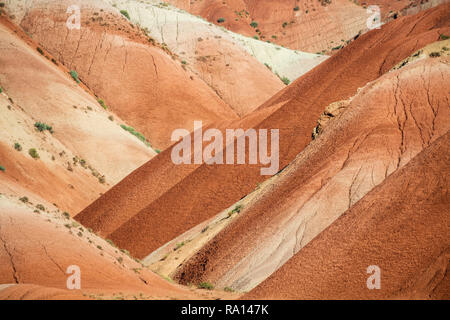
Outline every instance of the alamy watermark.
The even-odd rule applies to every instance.
[[[212,128],[203,131],[202,121],[194,121],[194,130],[192,134],[187,129],[177,129],[172,132],[171,140],[174,142],[180,141],[172,148],[171,158],[174,164],[200,164],[204,163],[209,165],[216,164],[224,164],[228,165],[239,164],[246,164],[248,154],[248,164],[260,164],[268,166],[260,169],[261,175],[275,175],[279,170],[279,129],[270,129],[270,145],[268,141],[268,129],[225,129],[225,140],[221,130]],[[204,148],[203,143],[208,143]]]
[[[379,266],[374,265],[370,265],[367,269],[367,274],[371,274],[368,278],[366,282],[367,288],[370,290],[377,289],[381,289],[381,270]]]
[[[381,11],[379,6],[375,5],[371,5],[367,7],[367,11],[366,11],[369,16],[369,17],[366,22],[367,28],[370,30],[376,29],[380,29],[381,27]]]
[[[67,289],[72,290],[77,290],[81,289],[81,271],[79,266],[75,265],[71,265],[67,267],[66,274],[67,274],[71,275],[67,278],[66,285]]]
[[[67,20],[66,25],[69,30],[72,30],[77,29],[77,30],[81,29],[81,10],[79,6],[77,5],[72,5],[67,8],[67,9],[66,13],[71,14]]]

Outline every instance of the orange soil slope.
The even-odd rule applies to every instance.
[[[395,15],[399,16],[400,15],[415,14],[424,9],[428,9],[433,6],[443,3],[448,2],[448,0],[399,0],[395,1],[389,0],[358,0],[359,4],[365,7],[372,5],[379,6],[381,11],[382,20],[387,21],[385,20],[392,19]]]
[[[258,36],[261,40],[270,41],[293,49],[311,52],[329,51],[333,48],[342,44],[362,31],[367,30],[366,21],[369,16],[364,9],[348,0],[321,1],[313,0],[301,1],[293,0],[289,1],[271,0],[237,0],[224,2],[220,0],[212,1],[196,1],[192,2],[190,10],[193,14],[198,14],[212,22],[226,27],[235,32],[239,32],[249,36]],[[225,23],[218,23],[218,18],[225,18]],[[254,27],[249,25],[256,21],[258,25]]]
[[[28,198],[45,205],[55,203],[63,210],[76,213],[94,200],[111,186],[121,180],[133,170],[152,158],[156,153],[119,126],[122,120],[110,112],[100,107],[94,97],[80,86],[68,75],[68,71],[56,62],[51,62],[52,57],[46,52],[41,55],[36,49],[38,45],[2,15],[0,19],[0,46],[1,50],[0,63],[2,67],[0,78],[0,85],[3,91],[0,95],[0,163],[7,170],[0,175],[0,192]],[[53,134],[47,131],[39,132],[34,126],[37,121],[53,127]],[[37,150],[40,159],[33,159],[28,151],[33,148]],[[15,143],[20,144],[20,150],[15,149]]]
[[[24,284],[16,285],[12,284],[10,285],[0,285],[0,300],[85,300],[90,299],[79,293],[67,290],[58,289],[47,287],[35,285],[28,284]]]
[[[406,164],[417,154],[450,129],[450,109],[448,105],[450,94],[442,89],[447,87],[450,76],[449,57],[440,59],[430,58],[386,74],[361,90],[350,102],[344,113],[325,128],[324,132],[313,142],[281,173],[268,184],[255,191],[254,200],[245,206],[237,219],[217,236],[179,270],[176,276],[183,283],[211,282],[220,287],[229,287],[245,291],[251,289],[277,269],[336,219],[388,176]]]
[[[388,178],[297,254],[293,258],[259,286],[243,297],[247,299],[377,299],[395,298],[448,299],[450,291],[449,266],[450,256],[450,214],[448,209],[450,205],[449,191],[450,161],[450,133],[447,133],[415,158],[411,162]],[[366,282],[370,275],[365,272],[370,265],[377,265],[381,270],[381,290],[367,290]]]
[[[196,58],[192,64],[194,69],[197,73],[236,113],[240,118],[250,113],[274,94],[282,90],[285,86],[277,75],[276,75],[263,64],[258,61],[250,53],[245,52],[234,43],[221,38],[209,37],[201,41],[197,41],[195,46]]]
[[[82,223],[109,237],[138,257],[143,257],[178,235],[230,206],[244,196],[250,193],[265,177],[261,176],[259,166],[239,165],[234,166],[228,165],[175,166],[170,161],[170,150],[166,150],[164,154],[140,168],[77,216]],[[299,79],[266,103],[240,123],[236,123],[228,127],[280,128],[280,168],[287,166],[304,147],[310,143],[312,130],[324,108],[332,102],[347,99],[355,94],[358,88],[375,79],[391,69],[394,65],[428,43],[438,40],[441,33],[450,33],[450,5],[444,5],[413,16],[398,19],[378,30],[367,33],[340,52]],[[156,191],[155,185],[160,181],[164,181],[162,192]],[[149,171],[154,179],[150,179]]]
[[[77,71],[82,81],[116,113],[145,136],[155,148],[163,149],[170,145],[170,135],[174,129],[187,127],[194,120],[202,120],[206,122],[213,122],[223,119],[233,119],[237,117],[234,111],[220,99],[214,91],[195,75],[182,69],[182,65],[161,48],[151,43],[142,30],[128,22],[116,9],[107,6],[100,1],[83,1],[79,4],[81,8],[81,30],[66,28],[66,21],[70,15],[65,12],[72,3],[68,0],[62,1],[47,0],[33,3],[32,7],[21,18],[17,17],[17,23],[68,68]]]
[[[66,284],[69,274],[65,273],[69,266],[74,265],[80,267],[81,277],[81,290],[70,291],[80,295],[115,297],[120,296],[125,297],[132,296],[156,299],[181,298],[195,298],[199,296],[188,289],[169,283],[146,269],[139,263],[132,259],[123,251],[113,246],[73,221],[58,214],[40,213],[33,213],[29,206],[10,199],[6,199],[2,197],[0,204],[0,284],[31,284],[53,288],[49,293],[43,292],[38,292],[40,296],[50,294],[63,294],[59,292],[51,293],[57,289],[67,289]],[[19,293],[30,289],[22,286],[17,289]],[[10,287],[8,293],[16,288]],[[0,290],[0,297],[4,294]],[[13,296],[17,294],[12,292]]]
[[[196,0],[192,1],[188,10],[194,14],[199,15],[211,22],[224,27],[231,31],[251,37],[257,35],[254,28],[250,27],[252,20],[247,10],[247,6],[244,0],[231,0],[226,2],[217,0],[207,1],[199,1]],[[222,17],[225,21],[221,22],[217,21]]]

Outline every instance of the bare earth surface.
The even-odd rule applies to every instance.
[[[18,288],[10,287],[0,291],[0,296],[10,296],[15,299],[19,295],[24,298],[35,292],[34,298],[50,298],[54,295],[60,295],[71,296],[73,293],[95,299],[100,298],[131,299],[210,299],[227,296],[225,292],[209,292],[182,287],[168,282],[150,271],[138,262],[129,257],[127,253],[113,246],[74,221],[66,218],[58,213],[32,212],[33,208],[18,201],[1,196],[0,207],[0,283],[5,284],[20,284]],[[66,281],[70,274],[66,273],[67,268],[72,265],[79,266],[81,273],[81,290],[75,291],[66,291]],[[41,288],[31,288],[22,284],[33,284],[50,288],[45,289]],[[229,293],[228,298],[237,296]]]
[[[448,209],[450,204],[449,194],[450,134],[447,133],[426,149],[404,167],[393,174],[371,192],[265,281],[243,298],[248,299],[388,299],[396,298],[448,299],[450,290],[449,281],[450,242],[448,236],[450,229],[450,218]],[[370,265],[378,265],[381,270],[381,290],[367,290],[366,281],[369,275],[365,272]]]
[[[441,90],[450,74],[448,57],[441,60],[431,58],[387,74],[367,86],[354,97],[342,116],[326,128],[324,133],[304,150],[279,177],[274,177],[272,183],[260,190],[256,200],[245,207],[241,217],[212,240],[193,258],[177,271],[176,278],[183,283],[210,281],[221,287],[229,287],[245,291],[250,290],[276,270],[342,214],[392,173],[400,168],[418,153],[449,130],[450,109],[447,102],[450,97],[448,93]]]
[[[63,210],[76,213],[132,171],[153,157],[156,153],[136,138],[121,128],[119,124],[125,123],[116,115],[103,109],[89,92],[78,86],[61,65],[56,65],[50,61],[50,56],[46,53],[47,59],[36,50],[37,45],[5,19],[0,16],[0,46],[2,53],[0,60],[2,71],[0,75],[0,86],[4,89],[0,96],[0,147],[1,161],[6,170],[0,177],[0,192],[33,198],[38,202],[56,203]],[[53,134],[48,131],[39,132],[34,126],[37,121],[52,126]],[[39,159],[33,159],[29,154],[29,149],[36,149]],[[20,144],[21,150],[15,150],[15,143]]]
[[[175,60],[162,48],[152,43],[142,30],[133,25],[114,8],[100,0],[92,1],[81,1],[81,29],[70,30],[65,26],[68,15],[66,11],[71,2],[48,0],[33,2],[21,9],[17,3],[14,11],[17,23],[69,69],[76,71],[83,82],[116,113],[145,136],[154,148],[162,150],[171,144],[170,138],[172,131],[178,128],[191,129],[193,120],[203,120],[206,124],[224,119],[236,119],[237,115],[210,87],[192,73],[183,69],[180,61]],[[21,20],[16,12],[25,12]]]
[[[173,165],[170,161],[170,150],[168,150],[133,173],[78,215],[77,219],[101,234],[111,238],[139,258],[143,258],[167,242],[200,223],[214,216],[254,190],[257,185],[265,179],[260,173],[259,166],[239,165]],[[449,33],[449,16],[448,4],[413,16],[398,19],[382,28],[368,33],[349,46],[308,73],[263,105],[254,113],[242,121],[226,127],[280,128],[280,170],[288,165],[303,148],[310,143],[312,130],[325,107],[333,102],[348,99],[355,94],[358,88],[386,73],[399,62],[426,45],[439,39],[441,33]],[[362,65],[366,66],[363,73],[353,72]],[[152,187],[155,183],[161,187],[156,190]]]
[[[448,0],[353,1],[207,0],[80,0],[81,30],[67,28],[69,0],[2,0],[0,12],[0,299],[126,299],[450,299],[450,221],[449,217],[450,119],[450,4]],[[204,129],[217,128],[225,138],[227,129],[279,129],[279,164],[271,176],[261,175],[262,164],[174,164],[171,153],[176,147],[170,136],[175,129],[188,129],[187,139],[197,135],[192,124],[201,119]],[[367,31],[367,5],[380,5],[383,27]],[[378,266],[381,271],[381,290],[367,289],[368,266]],[[81,289],[67,290],[70,266],[81,268]],[[225,140],[215,156],[225,156],[229,141]],[[191,140],[191,158],[199,152]],[[200,289],[201,284],[215,287],[211,290]]]
[[[363,8],[350,1],[344,0],[323,1],[311,0],[304,1],[262,0],[239,0],[223,2],[218,0],[212,1],[193,1],[190,11],[194,13],[199,14],[215,24],[220,17],[225,18],[225,22],[220,24],[233,31],[259,37],[265,41],[270,41],[293,49],[312,52],[332,51],[332,48],[342,45],[359,33],[367,30],[366,22],[369,16]],[[256,22],[257,26],[251,27],[252,22]]]

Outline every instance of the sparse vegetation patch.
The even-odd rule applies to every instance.
[[[290,84],[290,80],[286,77],[281,77],[281,80],[285,85],[289,85]]]
[[[103,108],[106,110],[108,109],[108,107],[102,99],[98,99],[98,102],[102,107]]]
[[[76,82],[78,85],[81,81],[79,79],[78,73],[76,71],[72,70],[69,73],[71,76]]]
[[[432,52],[428,55],[433,58],[440,57],[441,56],[440,52]]]
[[[35,148],[31,148],[30,150],[29,148],[29,154],[32,158],[37,159],[41,158],[40,157],[36,149]]]
[[[37,130],[41,132],[46,131],[46,130],[50,132],[51,133],[53,133],[53,129],[52,126],[50,126],[44,123],[40,122],[36,122],[34,125]]]
[[[214,288],[214,287],[211,283],[207,282],[203,282],[198,284],[198,288],[203,289],[209,290],[213,290]]]
[[[129,11],[124,10],[120,10],[120,13],[129,20],[130,20],[130,16],[128,12]]]
[[[180,243],[177,243],[175,249],[174,247],[174,251],[178,250],[179,249],[185,245],[185,242],[184,241]]]
[[[151,145],[148,141],[142,134],[138,132],[132,127],[127,126],[123,124],[121,126],[122,128],[138,138],[140,140],[149,147],[151,147]]]

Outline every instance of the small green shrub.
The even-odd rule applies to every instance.
[[[0,165],[0,171],[5,172],[6,171],[5,167]]]
[[[157,149],[153,150],[158,154],[162,153],[161,152],[161,150]]]
[[[29,201],[28,197],[24,196],[24,197],[19,198],[20,201],[24,203],[28,203]]]
[[[219,23],[224,23],[225,22],[225,18],[220,18],[216,21]]]
[[[224,291],[229,292],[234,292],[234,290],[233,289],[229,287],[225,287],[224,290]]]
[[[42,55],[44,55],[44,54],[43,50],[39,47],[37,47],[37,51]]]
[[[203,282],[198,284],[198,288],[203,289],[209,290],[213,290],[214,288],[214,287],[211,283],[207,282]]]
[[[258,23],[256,21],[252,21],[250,24],[251,27],[256,28],[258,27]]]
[[[282,77],[281,80],[285,85],[289,85],[290,84],[290,80],[286,77]]]
[[[18,143],[16,142],[14,145],[14,149],[18,151],[22,151],[22,146]]]
[[[128,12],[129,11],[124,10],[120,10],[120,13],[129,20],[130,20],[130,16]]]
[[[98,102],[102,107],[103,108],[106,110],[108,109],[108,107],[102,99],[99,99],[97,100]]]
[[[78,73],[76,71],[72,70],[69,73],[71,76],[76,82],[78,85],[81,81],[79,79]]]
[[[436,57],[440,57],[441,56],[440,52],[431,52],[429,55],[429,57],[436,58]]]
[[[231,211],[234,213],[240,213],[241,209],[242,211],[243,206],[242,205],[238,205]]]
[[[179,249],[185,245],[185,242],[184,241],[180,243],[177,243],[175,249],[174,247],[174,251],[178,250]]]
[[[45,211],[45,207],[41,204],[37,204],[36,207],[38,210]]]
[[[151,147],[150,143],[148,141],[142,134],[138,132],[132,127],[127,126],[123,124],[121,126],[122,128],[138,138],[140,140],[149,147]]]
[[[67,212],[63,212],[63,216],[67,219],[70,219],[70,214]]]
[[[241,205],[237,205],[233,210],[228,212],[228,217],[230,217],[234,214],[236,213],[240,213],[241,209],[242,211],[243,206]]]
[[[294,6],[294,11],[299,11],[300,9],[297,5],[295,8]]]
[[[106,240],[111,246],[116,247],[115,243],[111,240],[110,239],[106,239]]]
[[[120,249],[121,252],[129,256],[130,256],[130,254],[128,250],[124,249]]]
[[[53,131],[52,126],[50,126],[44,123],[38,122],[37,121],[34,125],[38,131],[42,132],[47,130],[51,133],[53,133]]]
[[[4,92],[3,91],[2,87],[0,87],[0,93]]]
[[[29,148],[29,154],[32,158],[37,159],[39,159],[40,158],[38,153],[36,149],[35,148],[31,148],[30,150]]]
[[[440,34],[440,39],[442,40],[446,40],[450,39],[450,36],[444,35],[445,34]]]

